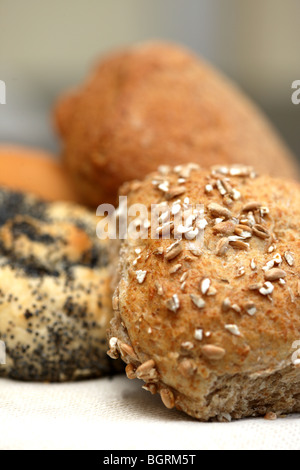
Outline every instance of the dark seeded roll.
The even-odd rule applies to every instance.
[[[110,330],[110,357],[121,357],[127,363],[126,372],[130,379],[138,378],[145,382],[144,388],[152,393],[159,393],[166,408],[175,407],[198,419],[227,421],[245,417],[300,412],[300,368],[299,351],[300,329],[300,189],[299,184],[265,176],[256,177],[251,169],[241,166],[215,168],[211,170],[202,170],[193,165],[174,168],[163,167],[140,184],[136,182],[123,188],[128,194],[128,207],[137,203],[146,205],[149,216],[140,216],[139,226],[146,229],[148,236],[138,239],[130,238],[122,242],[119,264],[119,277],[113,303],[115,313]],[[153,226],[150,210],[152,204],[160,204],[161,214],[159,227]],[[182,224],[175,224],[175,217],[181,208]],[[170,228],[170,238],[162,239],[162,226],[165,233]],[[150,238],[150,230],[159,236]]]
[[[0,376],[29,381],[63,381],[102,376],[113,372],[112,362],[106,355],[106,331],[111,315],[110,280],[108,270],[107,244],[98,240],[95,233],[96,219],[92,213],[81,207],[65,203],[47,203],[39,201],[32,196],[0,189],[0,340],[4,342],[6,347],[6,364],[0,366]]]

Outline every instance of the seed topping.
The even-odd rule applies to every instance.
[[[270,282],[266,282],[259,290],[260,294],[262,294],[264,296],[268,296],[272,294],[274,290],[274,287],[272,283]]]
[[[211,215],[216,218],[217,217],[223,217],[226,219],[230,219],[232,216],[232,214],[230,210],[216,203],[211,203],[210,205],[209,203],[208,209]]]
[[[239,328],[238,329],[237,325],[231,324],[227,324],[229,325],[225,325],[225,329],[231,333],[232,335],[237,336],[241,336],[241,334]]]
[[[202,280],[201,285],[201,291],[203,295],[206,295],[208,292],[211,284],[211,280],[208,278],[206,278]]]
[[[145,280],[147,273],[147,271],[146,271],[138,270],[140,271],[136,271],[136,277],[139,284],[143,284],[143,283]]]
[[[180,241],[176,241],[176,242],[169,246],[166,251],[165,258],[166,260],[170,261],[177,257],[182,251],[182,245]]]
[[[281,279],[284,279],[287,275],[287,273],[285,271],[278,268],[274,268],[272,269],[271,269],[266,272],[265,273],[265,279],[272,282],[277,281]]]
[[[202,352],[205,357],[209,360],[220,360],[224,357],[226,353],[225,349],[222,348],[214,345],[206,345],[202,347]]]
[[[201,341],[203,340],[203,330],[201,329],[196,329],[195,332],[194,336],[196,340]]]
[[[204,308],[206,304],[204,300],[199,296],[194,294],[193,294],[190,295],[192,301],[197,308],[202,309]]]
[[[180,306],[180,302],[177,294],[176,294],[166,301],[166,303],[167,309],[175,313],[179,310]]]
[[[294,266],[295,262],[294,254],[292,252],[288,251],[286,251],[284,255],[286,261],[289,266],[292,267]]]
[[[164,388],[160,390],[161,399],[166,408],[170,409],[174,408],[175,404],[175,400],[174,395],[172,391],[166,388]]]

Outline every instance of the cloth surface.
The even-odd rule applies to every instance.
[[[229,423],[200,423],[175,410],[167,410],[162,404],[159,397],[142,390],[140,381],[129,381],[126,377],[118,376],[111,379],[107,378],[76,383],[56,384],[42,384],[22,383],[0,378],[0,448],[8,450],[19,449],[72,449],[115,450],[151,450],[234,449],[276,449],[300,450],[300,415],[295,415],[275,421],[267,421],[263,419],[250,419]]]

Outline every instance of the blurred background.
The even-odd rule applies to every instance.
[[[291,103],[291,83],[300,77],[300,0],[87,0],[0,0],[0,79],[5,81],[7,86],[7,105],[0,105],[0,140],[40,146],[49,150],[58,150],[59,144],[52,127],[51,112],[57,96],[64,90],[77,84],[82,80],[97,57],[113,48],[154,38],[168,39],[182,43],[206,58],[231,78],[262,107],[300,159],[300,107]]]

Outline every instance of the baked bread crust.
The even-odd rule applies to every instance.
[[[83,203],[76,192],[71,179],[65,166],[59,161],[55,155],[46,152],[42,150],[14,145],[2,145],[0,147],[0,186],[15,191],[30,193],[46,201],[64,201],[76,203]]]
[[[45,203],[32,196],[1,189],[0,194],[0,339],[6,343],[6,365],[0,365],[0,376],[21,380],[40,381],[63,381],[100,376],[112,373],[113,367],[106,353],[106,331],[112,314],[111,303],[110,277],[108,270],[107,244],[98,240],[95,233],[96,217],[84,208],[69,203]]]
[[[167,408],[175,407],[201,420],[226,420],[263,415],[269,412],[283,414],[300,411],[300,367],[292,361],[293,346],[300,338],[300,242],[299,235],[300,213],[300,189],[298,184],[265,176],[256,177],[251,169],[244,167],[222,167],[209,170],[197,170],[195,165],[178,167],[174,170],[166,167],[147,177],[143,183],[134,183],[124,186],[123,193],[128,193],[128,207],[136,203],[143,203],[149,210],[151,205],[166,202],[172,207],[178,199],[183,204],[204,204],[204,234],[201,248],[184,238],[174,246],[175,240],[152,239],[124,240],[121,246],[118,281],[113,302],[115,313],[109,333],[111,358],[120,356],[128,365],[126,369],[129,378],[140,378],[146,382],[145,388],[152,393],[158,392]],[[184,189],[181,195],[171,196],[178,193],[178,186]]]
[[[77,189],[88,204],[97,205],[104,202],[116,202],[118,190],[123,182],[142,178],[162,164],[176,165],[193,161],[207,167],[217,164],[241,163],[255,166],[259,172],[284,177],[295,177],[297,170],[290,153],[277,136],[265,118],[247,98],[231,83],[203,61],[188,51],[176,45],[160,42],[154,42],[131,47],[110,55],[103,59],[80,88],[69,93],[59,100],[55,113],[55,121],[63,142],[63,156]]]

